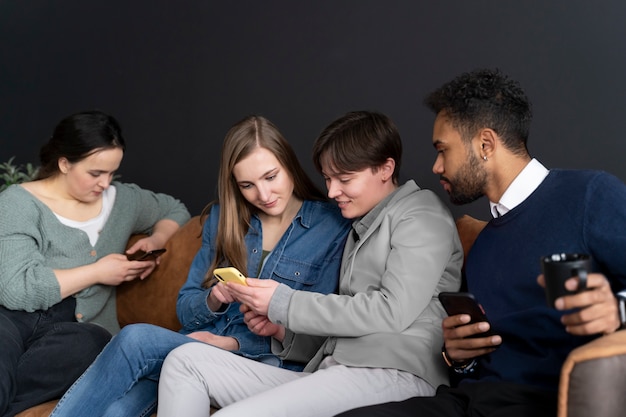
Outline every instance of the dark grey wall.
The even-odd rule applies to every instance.
[[[402,173],[447,199],[430,169],[435,155],[430,142],[433,117],[421,103],[425,94],[457,74],[478,67],[498,67],[521,81],[534,104],[535,116],[529,144],[531,152],[549,167],[602,168],[626,180],[624,132],[626,101],[626,1],[514,1],[454,0],[442,1],[234,1],[230,2],[163,0],[101,1],[0,0],[0,162],[14,155],[19,163],[36,162],[39,148],[60,118],[79,110],[96,108],[115,114],[123,126],[129,147],[120,171],[123,180],[180,197],[195,215],[214,196],[218,156],[223,135],[232,124],[249,113],[260,113],[272,119],[294,145],[304,166],[318,180],[309,156],[313,139],[325,125],[348,110],[367,109],[383,111],[396,121],[406,144]],[[487,219],[487,203],[484,199],[467,207],[451,207],[456,217],[465,212]]]

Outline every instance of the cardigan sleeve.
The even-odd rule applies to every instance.
[[[44,231],[49,220],[38,205],[28,199],[24,191],[14,186],[0,193],[0,305],[13,310],[34,311],[40,309],[46,309],[61,301],[60,287],[52,268],[46,264],[46,260],[42,252],[47,240]],[[56,231],[60,233],[65,233],[61,230]]]
[[[154,224],[163,219],[170,219],[182,226],[185,223],[190,219],[190,214],[184,204],[176,198],[166,194],[153,192],[142,188],[135,184],[119,183],[115,183],[118,194],[116,201],[116,209],[122,211],[125,218],[132,223],[133,233],[150,233]],[[119,218],[120,216],[112,213],[112,217]]]

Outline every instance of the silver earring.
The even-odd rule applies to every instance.
[[[487,161],[487,158],[485,154],[483,157],[484,162],[485,161]]]

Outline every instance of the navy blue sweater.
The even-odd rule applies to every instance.
[[[604,172],[590,171],[551,170],[547,177],[525,201],[502,217],[491,220],[479,235],[468,256],[466,270],[468,288],[483,306],[495,331],[503,337],[503,343],[494,353],[481,357],[475,377],[481,380],[517,382],[557,390],[560,369],[568,353],[574,348],[589,341],[590,337],[571,336],[560,322],[561,312],[547,306],[543,289],[535,281],[541,270],[539,257],[554,253],[571,252],[591,254],[594,260],[594,271],[604,273],[610,281],[615,292],[626,287],[626,186],[618,179]]]

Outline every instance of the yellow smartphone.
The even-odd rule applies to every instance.
[[[224,283],[228,282],[235,283],[243,285],[247,285],[245,276],[238,270],[233,267],[227,267],[223,268],[216,268],[213,273],[216,279]]]

